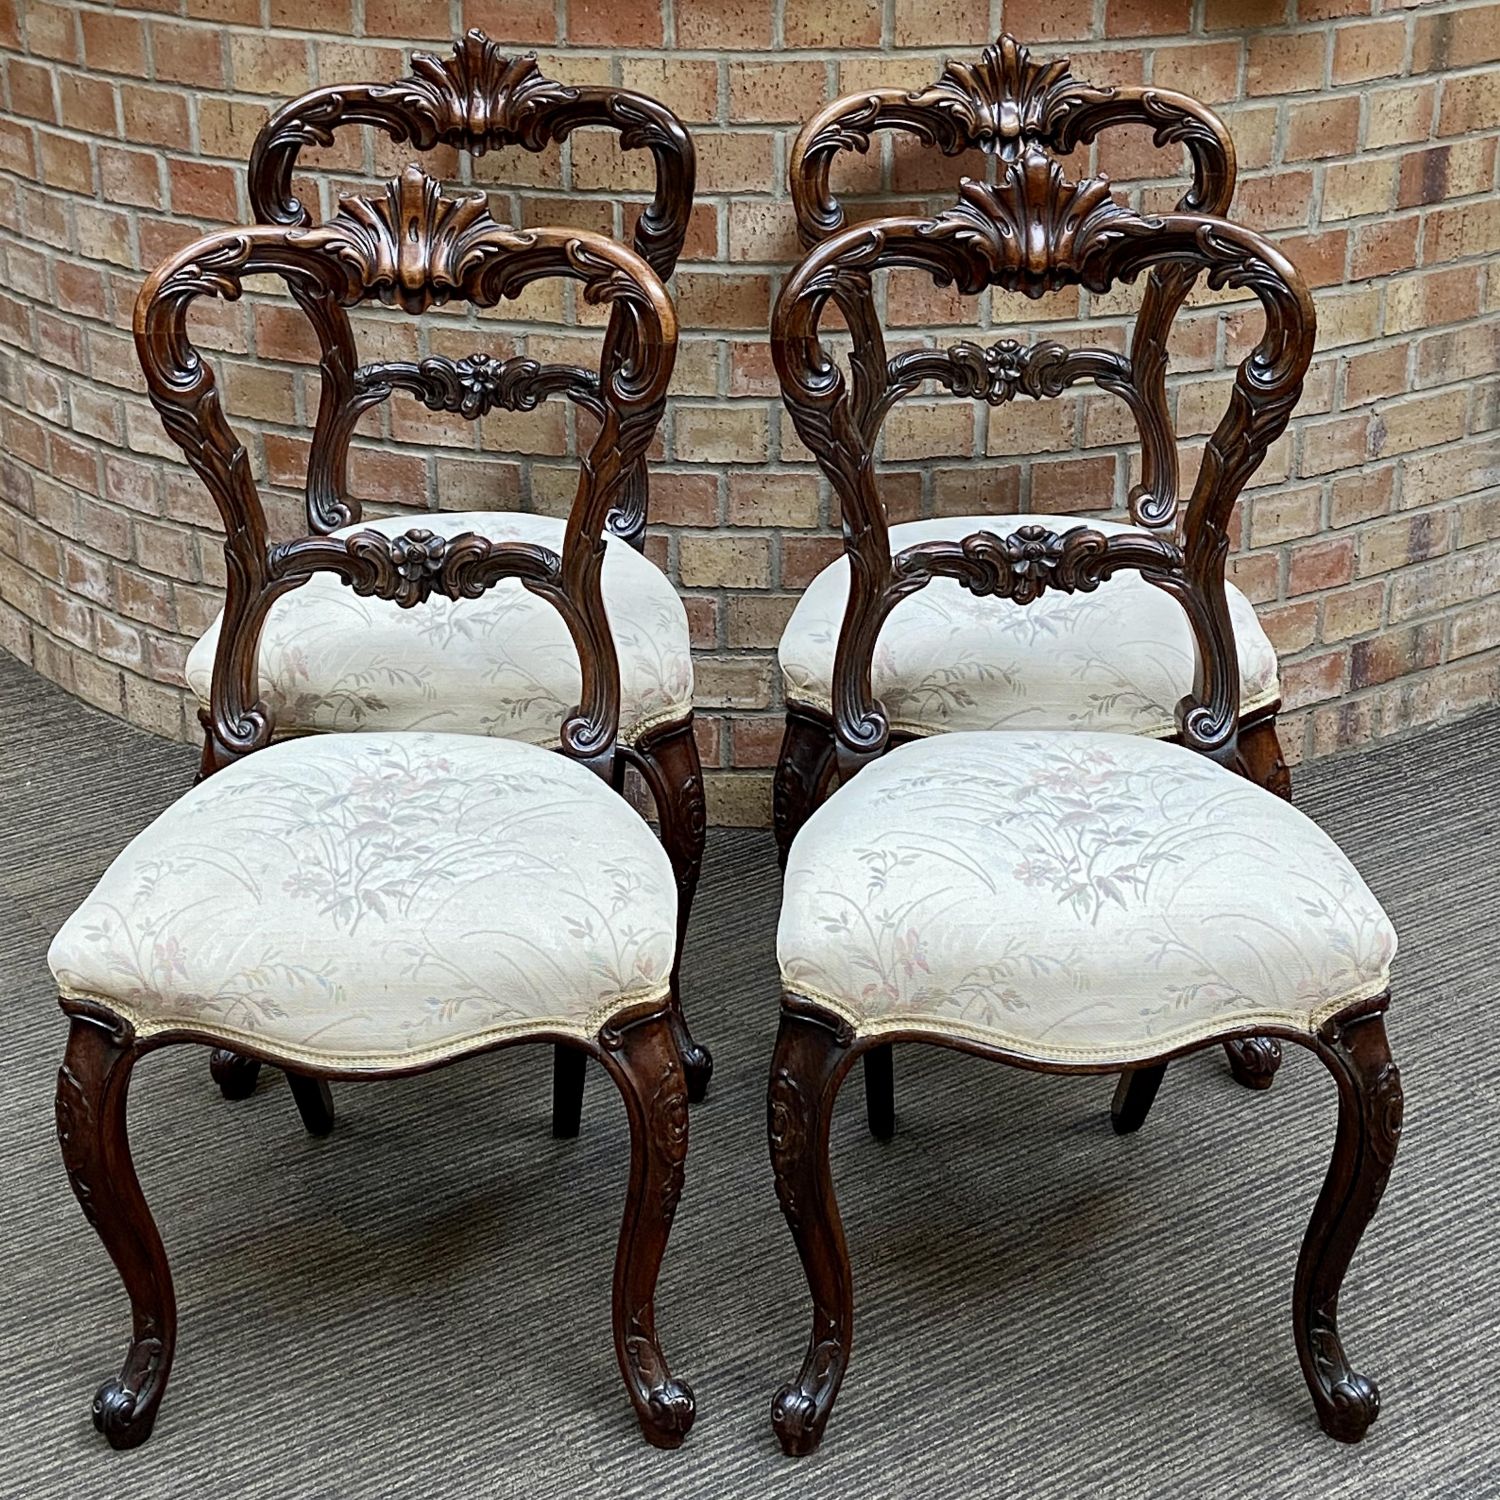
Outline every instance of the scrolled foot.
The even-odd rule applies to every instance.
[[[1327,1405],[1320,1405],[1318,1412],[1320,1424],[1328,1435],[1339,1441],[1352,1444],[1360,1442],[1380,1412],[1380,1398],[1378,1388],[1373,1381],[1355,1372],[1351,1372],[1330,1391]]]
[[[92,1405],[93,1424],[115,1450],[123,1450],[140,1446],[152,1433],[164,1387],[160,1378],[163,1350],[159,1340],[147,1339],[133,1344],[122,1373],[104,1382],[95,1394]]]
[[[670,1377],[648,1391],[645,1411],[639,1415],[643,1434],[652,1445],[664,1449],[674,1449],[680,1446],[694,1423],[696,1412],[695,1397],[690,1385],[675,1377]]]
[[[210,1058],[210,1072],[225,1099],[235,1101],[246,1099],[254,1092],[261,1067],[260,1060],[239,1054],[230,1049],[219,1048],[213,1051]]]
[[[1226,1042],[1224,1046],[1232,1075],[1239,1084],[1247,1088],[1261,1090],[1270,1088],[1282,1061],[1283,1053],[1280,1041],[1271,1037],[1255,1037],[1246,1039]]]
[[[701,1103],[705,1098],[712,1075],[714,1065],[712,1056],[706,1047],[687,1038],[682,1045],[682,1056],[688,1101],[693,1104]]]
[[[819,1447],[828,1415],[826,1405],[820,1410],[816,1397],[796,1384],[790,1384],[780,1389],[773,1398],[771,1410],[772,1425],[784,1453],[794,1457],[810,1455]]]

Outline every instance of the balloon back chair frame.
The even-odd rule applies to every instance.
[[[270,744],[273,713],[259,697],[256,642],[271,604],[319,572],[332,572],[355,591],[413,608],[435,594],[469,599],[512,577],[560,611],[578,649],[582,678],[580,701],[561,727],[561,750],[614,786],[618,769],[619,671],[601,588],[607,516],[657,428],[675,356],[677,321],[658,277],[634,251],[605,237],[570,229],[513,230],[491,219],[482,194],[450,197],[413,165],[376,197],[345,197],[335,218],[317,228],[244,227],[209,235],[170,257],[148,278],[137,303],[133,328],[152,403],[212,496],[224,522],[228,591],[206,722],[213,767],[224,767]],[[611,305],[622,332],[598,383],[599,432],[582,467],[561,550],[467,533],[444,539],[417,526],[394,537],[375,530],[272,541],[246,451],[225,420],[212,371],[187,336],[188,309],[200,296],[237,297],[246,278],[270,274],[296,288],[304,307],[341,308],[377,297],[414,314],[452,299],[488,307],[546,276],[579,281],[587,300]],[[133,1337],[120,1373],[99,1389],[94,1421],[114,1447],[134,1447],[150,1434],[170,1371],[175,1339],[175,1301],[165,1252],[133,1169],[126,1130],[126,1099],[134,1064],[149,1050],[180,1041],[218,1045],[213,1034],[178,1028],[138,1036],[133,1023],[97,1001],[63,998],[72,1026],[57,1091],[57,1130],[72,1189],[121,1273],[133,1307]],[[613,1282],[616,1354],[644,1434],[657,1446],[677,1446],[693,1420],[693,1394],[671,1375],[655,1334],[653,1299],[656,1276],[682,1186],[687,1140],[686,1084],[673,1005],[621,1012],[587,1040],[560,1031],[521,1038],[553,1042],[571,1058],[599,1060],[624,1096],[632,1137],[631,1169]],[[427,1068],[308,1067],[266,1050],[255,1055],[287,1068],[310,1126],[325,1125],[326,1078],[386,1077]],[[425,376],[392,369],[390,379],[411,388]]]
[[[1103,178],[1070,182],[1040,144],[1028,140],[1002,158],[996,186],[964,182],[957,205],[932,217],[889,217],[835,232],[801,261],[782,290],[773,317],[773,353],[786,407],[839,499],[851,590],[836,651],[831,702],[838,773],[846,781],[891,746],[887,715],[872,691],[872,656],[879,630],[893,606],[937,577],[952,578],[976,595],[996,594],[1026,605],[1049,589],[1090,591],[1121,570],[1132,569],[1179,601],[1190,621],[1196,654],[1195,685],[1176,709],[1180,743],[1228,768],[1245,772],[1237,664],[1223,577],[1234,503],[1298,400],[1314,345],[1314,314],[1306,288],[1291,264],[1260,235],[1196,211],[1143,217],[1116,200]],[[1054,394],[1082,378],[1122,388],[1149,429],[1167,431],[1159,381],[1133,382],[1131,361],[1096,351],[1007,350],[992,360],[970,346],[886,358],[872,295],[872,274],[893,267],[914,268],[972,295],[997,286],[1035,298],[1074,283],[1096,292],[1149,271],[1147,302],[1156,319],[1200,270],[1211,287],[1251,290],[1265,309],[1265,332],[1236,372],[1226,411],[1208,441],[1178,539],[1163,527],[1109,535],[1083,524],[1060,535],[1024,523],[1006,536],[983,530],[954,542],[926,541],[892,554],[872,453],[880,417],[918,375],[975,395],[1033,387]],[[1118,1072],[1120,1066],[1047,1064],[974,1039],[925,1031],[857,1033],[844,1018],[810,998],[787,992],[768,1087],[768,1135],[776,1189],[810,1284],[814,1323],[801,1372],[773,1398],[772,1422],[786,1452],[806,1453],[817,1447],[844,1374],[852,1335],[852,1281],[829,1165],[829,1125],[838,1088],[856,1059],[887,1056],[890,1042],[920,1040],[1051,1072]],[[1400,1132],[1402,1092],[1383,1026],[1389,991],[1340,1011],[1316,1033],[1279,1031],[1322,1057],[1339,1086],[1339,1126],[1331,1164],[1303,1243],[1294,1292],[1294,1331],[1301,1365],[1323,1428],[1338,1439],[1357,1442],[1378,1411],[1377,1389],[1346,1360],[1335,1323],[1340,1283],[1388,1178]],[[1113,1110],[1118,1128],[1140,1125],[1172,1052],[1123,1074]],[[1166,444],[1148,444],[1145,484],[1132,499],[1137,519],[1160,522]],[[818,342],[820,319],[833,301],[853,336],[849,381]],[[1181,1051],[1243,1036],[1243,1028]]]
[[[470,29],[447,58],[417,51],[409,76],[393,82],[331,85],[311,90],[280,107],[258,133],[249,159],[248,188],[255,222],[292,229],[309,228],[314,217],[296,193],[294,177],[304,148],[329,146],[340,129],[364,124],[424,154],[445,145],[475,156],[510,147],[538,153],[584,128],[611,128],[624,150],[649,150],[656,171],[653,194],[636,219],[632,246],[664,282],[672,275],[686,238],[694,198],[696,161],[692,137],[672,110],[646,95],[614,86],[561,83],[541,73],[535,54],[508,55],[480,30]],[[561,395],[598,421],[603,414],[599,372],[581,366],[475,354],[457,360],[436,354],[418,362],[359,363],[348,312],[337,294],[319,286],[294,284],[290,292],[307,315],[319,343],[320,400],[309,452],[305,495],[308,529],[321,535],[360,521],[360,502],[348,492],[349,445],[361,414],[403,389],[432,409],[478,420],[493,409],[529,410],[551,395]],[[679,889],[679,955],[701,870],[706,834],[705,789],[691,712],[686,717],[647,728],[633,743],[618,746],[619,772],[632,765],[650,791]],[[639,551],[645,544],[649,503],[648,468],[643,454],[629,465],[606,519],[607,529]],[[229,1049],[216,1049],[210,1063],[224,1097],[240,1100],[254,1092],[261,1063]],[[558,1051],[557,1123],[579,1118],[583,1077],[572,1054]],[[713,1059],[681,1023],[679,1033],[693,1102],[705,1097]],[[601,365],[606,371],[628,355],[632,324],[616,304],[610,312]],[[218,765],[211,732],[204,750],[204,774]]]
[[[849,213],[831,187],[832,166],[842,152],[867,152],[877,131],[902,132],[950,157],[978,149],[1004,165],[1041,152],[1065,156],[1121,125],[1149,128],[1156,146],[1186,148],[1193,178],[1178,202],[1178,212],[1227,218],[1236,184],[1236,153],[1228,128],[1211,109],[1189,96],[1160,87],[1100,87],[1074,78],[1067,57],[1040,62],[1008,33],[985,49],[976,63],[949,61],[937,82],[920,89],[875,88],[831,101],[802,127],[792,150],[789,175],[799,239],[810,250],[847,226]],[[1179,522],[1179,460],[1166,383],[1168,334],[1202,268],[1186,260],[1152,266],[1126,354],[1102,348],[1070,350],[1047,340],[1027,349],[1008,339],[987,347],[965,341],[948,353],[914,349],[887,361],[882,342],[859,353],[863,383],[855,392],[856,414],[871,447],[891,406],[928,381],[996,407],[1023,395],[1038,399],[1058,395],[1078,380],[1089,380],[1125,401],[1140,437],[1142,476],[1129,495],[1130,519],[1141,528],[1170,532]],[[789,705],[775,779],[773,820],[782,866],[798,830],[835,782],[836,736],[831,718],[808,705]],[[1240,719],[1235,765],[1243,774],[1283,798],[1291,799],[1291,777],[1277,736],[1278,701]],[[1254,1037],[1225,1044],[1233,1076],[1247,1088],[1268,1089],[1283,1055],[1274,1037]],[[867,1058],[866,1073],[873,1125],[892,1112],[889,1054]],[[895,731],[893,744],[915,737]]]

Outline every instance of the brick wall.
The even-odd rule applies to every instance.
[[[268,104],[316,83],[399,76],[410,44],[443,46],[468,24],[540,53],[554,77],[623,83],[663,97],[695,128],[701,197],[676,287],[685,339],[654,481],[655,552],[684,590],[696,639],[703,742],[718,821],[763,822],[780,725],[773,645],[797,592],[834,552],[828,495],[776,404],[764,333],[778,273],[794,252],[784,164],[796,121],[839,91],[935,78],[945,52],[973,52],[1004,24],[1040,51],[1072,52],[1077,75],[1099,82],[1155,81],[1209,99],[1229,117],[1241,154],[1240,218],[1279,237],[1318,290],[1320,346],[1301,411],[1244,498],[1234,574],[1258,604],[1284,662],[1288,751],[1296,759],[1411,730],[1495,698],[1500,679],[1500,241],[1500,4],[1479,0],[1404,6],[1389,0],[699,0],[144,0],[132,6],[0,0],[0,644],[88,700],[169,736],[197,735],[179,683],[186,647],[217,610],[221,573],[217,519],[144,400],[127,328],[142,270],[200,230],[247,214],[243,161]],[[1121,511],[1133,460],[1124,408],[1100,392],[995,411],[919,397],[894,412],[884,441],[887,494],[898,517],[989,507]],[[401,399],[365,420],[352,464],[355,490],[381,507],[505,505],[557,510],[570,494],[571,417],[559,406],[467,425]],[[222,352],[228,404],[281,520],[292,527],[315,391],[310,336],[286,303],[250,295],[198,319],[200,342]],[[644,158],[582,134],[563,150],[439,163],[456,180],[494,186],[496,216],[626,232],[646,188]],[[888,320],[914,337],[982,328],[1119,344],[1134,296],[966,299],[898,278],[885,289]],[[595,317],[555,288],[496,314],[435,315],[426,329],[383,312],[358,316],[372,354],[468,353],[478,321],[489,346],[553,356],[594,335]],[[1178,323],[1172,380],[1189,477],[1233,366],[1259,325],[1242,301],[1203,293]],[[900,139],[848,164],[835,184],[865,197],[924,204],[976,164],[929,158]],[[1095,159],[1146,209],[1175,199],[1182,165],[1130,133]],[[353,134],[313,164],[326,211],[336,190],[400,165],[401,154]]]

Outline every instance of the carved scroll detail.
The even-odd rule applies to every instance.
[[[961,182],[958,205],[936,216],[927,232],[936,239],[950,238],[970,252],[973,265],[984,268],[982,281],[970,276],[959,281],[960,291],[977,292],[994,283],[1035,299],[1075,282],[1095,291],[1106,291],[1113,280],[1108,262],[1111,249],[1126,237],[1125,225],[1155,227],[1162,221],[1141,218],[1115,197],[1105,177],[1069,181],[1056,161],[1035,147],[1011,164],[994,187],[967,179]]]
[[[1089,371],[1073,369],[1074,353],[1058,343],[1046,341],[1029,348],[1006,338],[989,347],[962,340],[947,350],[911,350],[895,356],[888,365],[889,383],[907,392],[924,380],[936,380],[957,396],[984,400],[991,405],[1001,405],[1022,394],[1038,399],[1058,396],[1073,381]]]
[[[1083,525],[1060,535],[1042,524],[1027,524],[1004,536],[978,531],[956,543],[930,542],[917,544],[894,555],[890,587],[898,598],[938,576],[950,577],[974,595],[1004,597],[1022,605],[1033,603],[1050,589],[1068,593],[1093,591],[1112,574],[1126,568],[1179,572],[1183,566],[1183,553],[1175,544],[1160,537],[1123,534],[1108,535]]]
[[[397,388],[417,396],[430,410],[451,412],[475,420],[495,409],[530,411],[555,392],[564,393],[598,416],[601,409],[597,375],[580,367],[547,365],[523,356],[501,359],[478,352],[456,360],[443,356],[429,356],[416,363],[395,361],[362,366],[354,372],[353,387],[359,409],[387,398]]]
[[[789,1226],[795,1234],[801,1221],[796,1182],[803,1154],[807,1148],[808,1101],[799,1082],[789,1070],[783,1068],[774,1073],[768,1089],[768,1138],[776,1194]]]

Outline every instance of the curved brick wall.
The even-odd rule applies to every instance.
[[[1039,51],[1071,51],[1077,75],[1097,81],[1155,81],[1214,101],[1230,119],[1241,153],[1240,217],[1278,234],[1319,290],[1320,351],[1300,414],[1245,498],[1235,575],[1261,608],[1284,659],[1289,753],[1297,759],[1414,728],[1495,698],[1500,675],[1500,192],[1500,4],[1345,0],[656,0],[146,0],[135,6],[0,0],[0,644],[86,699],[169,736],[197,735],[179,683],[185,648],[215,612],[220,574],[217,520],[144,401],[127,330],[141,270],[199,230],[246,214],[243,161],[268,104],[318,82],[397,77],[413,43],[441,49],[468,24],[540,53],[553,77],[626,83],[664,98],[696,129],[701,195],[676,290],[686,336],[654,486],[655,547],[690,601],[714,813],[720,821],[764,821],[779,724],[773,645],[796,592],[832,553],[827,494],[776,406],[763,334],[777,273],[794,248],[783,173],[794,122],[838,91],[934,78],[945,52],[973,52],[1004,24]],[[924,398],[897,409],[886,431],[888,496],[900,516],[987,507],[1120,508],[1130,481],[1129,431],[1111,397],[1097,394],[991,412]],[[355,489],[380,505],[558,507],[569,493],[570,420],[559,406],[467,426],[400,401],[366,423],[354,460]],[[291,518],[310,404],[309,338],[284,303],[251,296],[219,309],[200,341],[223,351],[229,405],[282,515]],[[460,181],[503,183],[496,214],[624,231],[645,184],[642,158],[580,134],[565,150],[442,165]],[[1048,337],[1121,339],[1132,295],[980,304],[899,280],[886,293],[894,325],[1036,331],[1046,312]],[[1221,372],[1256,331],[1244,307],[1202,295],[1181,322],[1173,353],[1178,423],[1190,451],[1226,391]],[[842,187],[907,203],[975,165],[928,159],[901,142],[850,165]],[[596,320],[556,294],[485,317],[487,345],[556,353]],[[1129,136],[1097,160],[1147,208],[1175,198],[1179,163]],[[429,331],[374,313],[358,325],[385,352],[469,352],[465,317],[436,316]],[[352,137],[322,156],[322,195],[400,164],[388,145]]]

